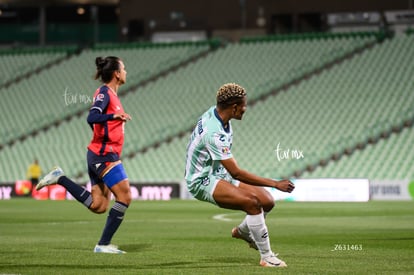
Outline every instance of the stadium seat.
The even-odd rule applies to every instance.
[[[335,154],[341,157],[338,162],[329,162],[324,168],[318,168],[312,173],[305,172],[302,176],[349,175],[362,176],[370,170],[381,171],[388,167],[392,176],[399,177],[410,172],[401,172],[385,158],[383,164],[378,164],[375,158],[362,157],[357,149],[351,156],[343,155],[344,151],[372,138],[379,139],[383,133],[413,117],[414,94],[410,92],[414,88],[411,80],[412,66],[409,57],[413,57],[413,36],[397,36],[371,48],[292,86],[288,89],[250,106],[242,122],[234,121],[233,126],[235,133],[233,152],[241,166],[256,173],[271,177],[291,176],[295,171],[305,171],[307,167],[318,166],[319,161],[328,159]],[[122,101],[125,109],[134,119],[126,124],[126,139],[124,154],[134,156],[125,161],[131,180],[182,180],[187,136],[177,138],[178,133],[190,129],[202,113],[215,102],[215,90],[225,82],[238,82],[247,89],[250,103],[306,73],[322,68],[326,64],[340,58],[358,48],[371,43],[373,38],[368,36],[321,39],[270,41],[260,41],[230,44],[202,58],[122,96]],[[48,143],[44,136],[52,136],[58,145],[67,144],[63,162],[75,176],[83,171],[83,180],[87,179],[83,168],[73,163],[81,163],[90,132],[85,130],[85,116],[81,118],[74,119],[24,142],[37,148],[32,152],[47,157]],[[286,150],[302,150],[305,156],[301,159],[278,160],[275,151],[278,143]],[[92,60],[99,52],[85,51],[82,59],[71,59],[63,64],[75,68],[81,67],[85,59]],[[361,158],[359,168],[348,164],[343,169],[337,164],[355,157]],[[138,78],[139,67],[134,68],[131,61],[131,68],[127,68],[130,76]],[[403,163],[411,163],[409,156],[398,162],[405,169],[409,169]],[[91,80],[91,89],[75,88],[87,92],[96,88],[96,83]],[[166,57],[163,64],[175,62],[179,59]],[[141,70],[157,71],[158,64]],[[364,152],[381,144],[365,146]],[[62,113],[69,111],[60,107],[60,112],[49,110],[53,113]],[[18,119],[23,130],[27,123]],[[382,172],[377,176],[388,177],[388,173]],[[57,74],[47,79],[58,79]],[[391,145],[401,147],[402,142]],[[27,164],[19,164],[21,170]],[[19,144],[10,151],[18,150]],[[19,162],[12,156],[13,163]],[[9,178],[18,176],[10,173]],[[162,56],[161,49],[156,55]],[[98,54],[106,55],[104,50]],[[53,165],[48,159],[46,164]],[[45,117],[40,115],[36,119]]]

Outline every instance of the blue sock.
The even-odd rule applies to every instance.
[[[92,198],[91,193],[81,186],[77,184],[65,176],[61,176],[63,177],[60,177],[57,183],[62,186],[78,201],[82,203],[88,208],[89,208],[92,203]]]
[[[109,212],[105,226],[100,240],[98,244],[101,245],[109,245],[114,234],[115,233],[122,222],[124,217],[124,215],[128,207],[129,206],[125,204],[117,201],[115,203]]]

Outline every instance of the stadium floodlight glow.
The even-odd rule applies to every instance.
[[[78,15],[83,15],[85,13],[85,9],[82,7],[78,7],[77,12]]]

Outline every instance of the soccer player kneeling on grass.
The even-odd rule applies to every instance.
[[[77,200],[83,204],[94,213],[104,213],[108,208],[112,192],[116,200],[110,211],[100,240],[94,249],[94,253],[106,253],[121,254],[126,253],[110,243],[113,236],[122,222],[125,213],[131,201],[131,196],[129,182],[120,158],[124,139],[124,123],[132,118],[125,112],[117,95],[119,86],[125,83],[127,74],[122,60],[112,56],[104,58],[97,57],[95,61],[97,68],[95,79],[101,79],[104,84],[96,90],[87,120],[93,131],[93,137],[88,147],[87,156],[88,172],[92,186],[91,193],[65,176],[63,171],[60,167],[56,167],[37,184],[36,190],[56,183],[64,187]]]
[[[285,192],[293,192],[294,184],[288,180],[275,181],[271,179],[260,177],[240,168],[231,153],[232,135],[231,119],[241,120],[247,106],[246,90],[238,84],[229,83],[224,85],[218,90],[216,98],[217,104],[206,111],[201,117],[191,135],[187,148],[185,179],[190,193],[199,200],[209,202],[224,208],[244,211],[246,215],[245,219],[236,227],[232,231],[232,237],[244,240],[253,248],[259,250],[261,258],[260,265],[270,267],[286,267],[286,263],[278,258],[271,250],[269,236],[265,220],[266,214],[271,211],[274,206],[274,199],[263,187],[274,187]]]

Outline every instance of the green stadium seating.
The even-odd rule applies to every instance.
[[[413,180],[414,176],[414,159],[411,154],[412,150],[412,145],[414,141],[414,131],[410,128],[406,128],[400,133],[391,135],[387,140],[383,139],[374,145],[369,145],[363,150],[356,151],[350,156],[344,155],[339,161],[330,163],[324,167],[319,167],[311,173],[306,171],[301,177],[310,178],[368,178],[372,180],[382,180],[386,179],[390,180],[401,179]]]
[[[126,111],[132,115],[133,120],[127,123],[124,156],[133,156],[124,162],[131,181],[181,181],[183,177],[186,145],[189,133],[178,139],[178,134],[191,128],[201,113],[214,104],[215,92],[220,85],[227,82],[238,82],[247,89],[249,102],[254,102],[296,79],[302,80],[282,92],[264,99],[249,107],[242,122],[234,121],[232,125],[235,130],[233,152],[242,167],[264,176],[273,177],[290,176],[295,172],[317,164],[335,154],[342,156],[338,164],[344,162],[344,167],[330,161],[326,167],[316,169],[313,174],[305,173],[302,177],[365,175],[387,178],[411,177],[409,170],[413,163],[413,156],[407,155],[395,162],[382,155],[382,162],[364,153],[381,147],[383,143],[397,151],[406,150],[405,142],[413,144],[411,138],[389,144],[398,134],[392,135],[389,140],[383,140],[349,156],[342,154],[344,150],[366,142],[371,138],[379,139],[383,133],[409,119],[414,119],[414,96],[412,78],[413,36],[397,36],[358,54],[307,79],[301,79],[305,74],[314,72],[375,41],[375,36],[342,36],[319,39],[312,38],[263,41],[229,44],[202,58],[122,95],[121,100]],[[0,159],[6,180],[19,177],[34,156],[39,158],[44,169],[48,169],[56,163],[62,166],[69,176],[81,175],[80,181],[86,181],[85,150],[91,134],[87,129],[84,115],[72,119],[13,146],[0,151]],[[165,69],[183,59],[158,52],[156,64],[143,68],[133,62],[135,54],[125,52],[128,77],[135,84],[147,76]],[[96,56],[97,51],[84,51],[82,58],[74,58],[62,63],[62,70],[48,79],[63,82],[66,77],[77,78],[77,73],[63,68],[77,68],[90,67],[90,60]],[[278,143],[285,150],[302,150],[304,159],[277,160],[276,150]],[[68,112],[61,107],[41,114],[36,113],[35,119],[40,121],[54,119],[47,115]],[[26,122],[10,123],[12,116],[6,116],[5,120],[11,132],[27,127]],[[93,91],[97,84],[91,80],[91,88],[85,89],[86,85],[73,87],[74,91]],[[46,76],[32,82],[41,86]],[[101,49],[99,53],[105,56],[111,52]],[[360,163],[359,167],[353,166],[353,157]],[[189,54],[175,54],[185,59]],[[154,58],[140,57],[148,62]],[[41,102],[36,104],[40,107],[45,105]],[[8,135],[8,130],[0,134]]]
[[[208,49],[207,45],[163,47],[145,48],[129,48],[94,50],[85,50],[80,55],[74,56],[67,60],[20,82],[0,90],[0,94],[6,95],[7,100],[0,103],[2,109],[7,116],[0,118],[2,125],[8,126],[0,129],[1,145],[21,136],[27,134],[82,111],[86,111],[91,103],[91,96],[99,83],[93,79],[95,67],[94,63],[96,56],[116,55],[122,57],[125,61],[128,73],[128,84],[122,89],[125,90],[147,78],[192,57],[197,54]]]
[[[235,135],[233,151],[241,166],[265,176],[276,177],[291,175],[294,171],[304,169],[309,165],[314,165],[336,153],[340,154],[347,148],[351,148],[362,142],[366,142],[371,137],[379,137],[383,132],[391,129],[393,125],[399,125],[405,120],[413,117],[413,113],[404,112],[414,106],[413,82],[409,83],[411,61],[405,57],[413,55],[413,50],[408,46],[413,43],[412,38],[401,36],[376,46],[369,51],[345,62],[286,91],[257,104],[248,110],[242,123],[234,122]],[[184,162],[175,164],[174,160],[183,159],[184,155],[182,148],[188,137],[183,137],[162,148],[137,156],[129,161],[131,166],[138,167],[144,170],[161,158],[175,168],[175,176],[172,174],[157,173],[158,179],[164,174],[164,180],[172,179],[181,180]],[[394,164],[389,176],[379,171],[386,171],[393,161],[377,162],[377,158],[371,158],[366,165],[362,165],[362,175],[370,169],[378,173],[378,177],[391,177],[399,178],[405,172],[399,172],[400,165]],[[278,161],[275,152],[278,142],[285,149],[302,150],[305,159]],[[338,170],[335,176],[346,177],[353,174],[346,170],[338,168],[330,162],[328,166]],[[141,180],[149,180],[145,173],[135,175]],[[413,157],[406,157],[402,162],[410,164]],[[398,79],[395,75],[394,71],[398,71]],[[350,164],[348,169],[355,169]],[[342,158],[349,158],[345,154]]]
[[[12,81],[29,73],[33,73],[37,70],[62,58],[68,54],[64,51],[54,52],[55,51],[33,52],[35,53],[27,52],[23,52],[19,51],[16,53],[12,51],[8,51],[4,52],[0,52],[0,62],[2,69],[2,73],[0,76],[0,86],[1,86]]]

